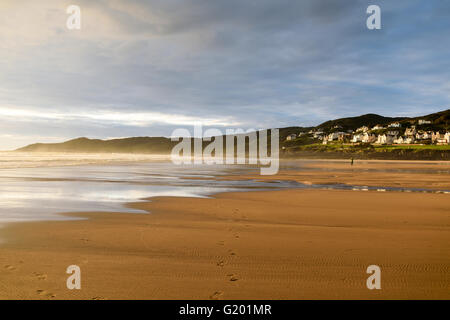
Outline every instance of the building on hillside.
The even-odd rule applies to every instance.
[[[431,139],[432,143],[437,143],[438,138],[439,139],[443,139],[444,138],[444,134],[442,134],[439,132],[432,132],[432,134]]]
[[[290,134],[286,137],[286,141],[291,141],[297,138],[297,135],[295,134]]]
[[[348,133],[341,132],[338,136],[338,141],[344,142],[345,141],[350,141],[351,137],[351,135],[352,134]]]
[[[401,136],[393,140],[393,143],[396,144],[413,144],[415,142],[415,138],[412,136]]]
[[[393,142],[397,137],[395,136],[384,134],[380,134],[379,136],[378,134],[377,141],[374,143],[379,144],[392,144]]]
[[[399,135],[399,133],[400,132],[391,130],[385,133],[388,135],[395,136],[397,136]]]
[[[367,126],[363,126],[361,127],[356,129],[356,132],[365,132],[369,131],[369,128]]]
[[[393,143],[396,144],[403,144],[404,142],[404,137],[401,136],[393,140]]]
[[[389,124],[388,127],[391,128],[400,128],[401,126],[402,125],[398,122],[396,122]]]
[[[433,132],[432,137],[432,143],[436,143],[438,145],[446,145],[450,144],[450,132],[442,133],[437,132],[434,134]]]
[[[418,125],[431,124],[432,122],[428,120],[420,119],[418,121]]]
[[[357,134],[353,135],[353,136],[351,140],[352,143],[357,143],[362,141],[362,136],[364,135],[360,134]]]
[[[327,136],[325,136],[324,140],[327,140],[329,142],[337,140],[343,140],[345,136],[345,133],[343,132],[335,132],[331,133]]]
[[[438,132],[432,132],[432,136],[431,140],[432,138],[432,143],[436,143],[436,140],[440,138],[440,133]]]
[[[374,130],[380,130],[385,129],[383,126],[378,124],[378,125],[375,126],[371,129]]]
[[[409,137],[405,137],[404,142],[404,144],[412,144],[416,141],[415,140],[414,136],[407,136]]]
[[[323,133],[323,131],[316,131],[313,133],[313,137],[317,139],[322,139]]]
[[[366,132],[366,133],[363,134],[361,138],[361,142],[364,143],[372,143],[376,142],[377,138],[378,137],[374,134],[370,134]]]
[[[418,140],[426,140],[431,139],[431,133],[427,132],[423,132],[421,133],[416,133],[415,139],[416,138]]]
[[[414,136],[417,132],[415,126],[411,126],[410,128],[406,128],[404,135],[407,136]]]

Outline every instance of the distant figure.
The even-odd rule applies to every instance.
[[[351,161],[351,166],[353,166],[354,160],[352,156]]]

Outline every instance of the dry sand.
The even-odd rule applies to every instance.
[[[314,190],[285,190],[218,194],[214,199],[155,197],[150,202],[131,204],[132,207],[148,210],[152,214],[78,213],[72,215],[90,219],[75,221],[60,221],[11,224],[0,230],[0,299],[280,299],[450,299],[450,199],[448,194]],[[74,264],[80,266],[82,274],[82,290],[71,290],[66,289],[66,267]],[[381,290],[367,290],[366,285],[366,267],[373,264],[381,267]]]

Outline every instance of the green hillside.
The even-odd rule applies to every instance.
[[[325,131],[330,131],[333,127],[338,126],[342,127],[343,130],[354,130],[358,128],[363,126],[367,126],[372,127],[378,124],[384,125],[390,123],[408,119],[404,117],[386,117],[375,114],[367,114],[355,117],[343,118],[333,120],[329,120],[316,127]]]

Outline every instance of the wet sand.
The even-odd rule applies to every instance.
[[[147,210],[152,214],[98,213],[75,213],[71,215],[90,219],[75,221],[58,221],[9,224],[0,229],[0,299],[7,299],[450,299],[450,203],[448,194],[349,191],[337,190],[284,190],[229,193],[220,194],[211,199],[160,197],[147,202],[130,204],[131,207]],[[80,266],[82,274],[82,290],[71,290],[66,289],[66,267],[74,264]],[[366,285],[366,268],[373,264],[381,267],[381,290],[367,290]]]
[[[240,177],[230,176],[221,178],[233,180],[239,179],[272,180],[289,180],[307,184],[343,184],[365,186],[395,187],[410,188],[421,188],[433,190],[445,190],[450,191],[450,162],[424,161],[402,161],[355,160],[352,166],[349,160],[318,161],[296,160],[284,163],[290,168],[282,168],[276,176],[262,176],[257,174],[241,175]]]

